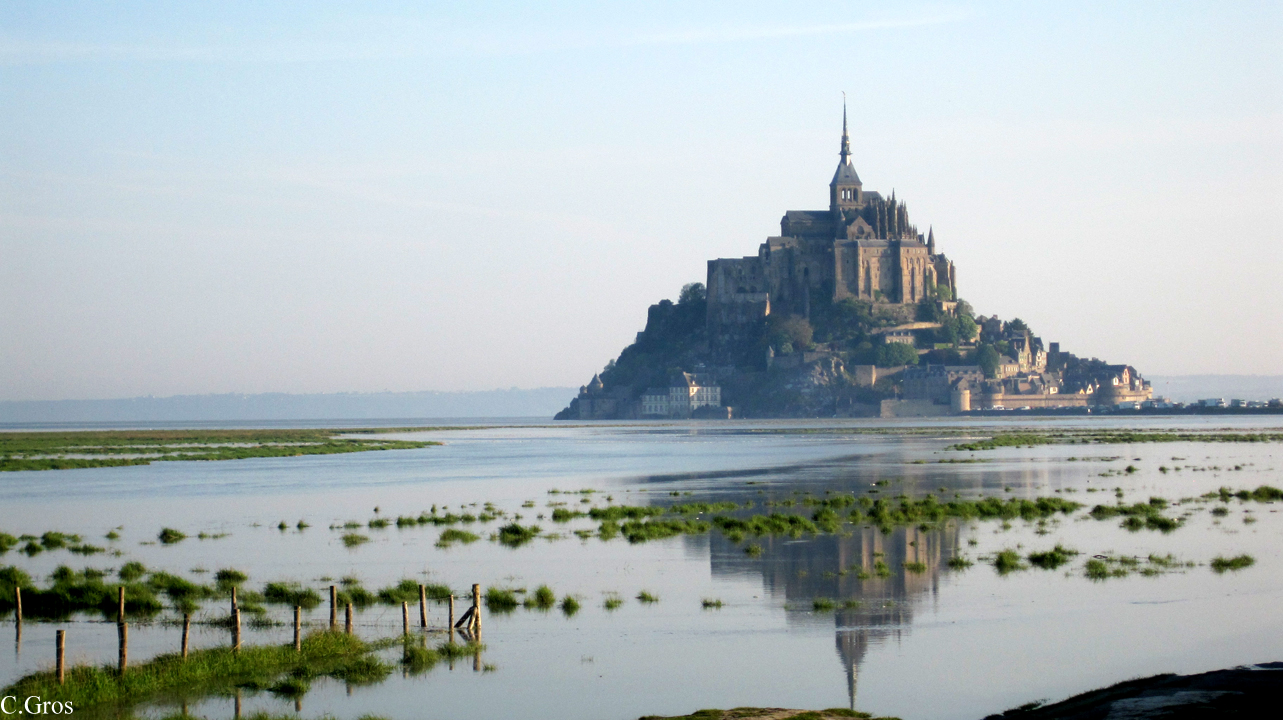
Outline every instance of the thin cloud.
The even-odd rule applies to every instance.
[[[706,44],[778,39],[796,37],[849,34],[877,30],[924,27],[951,23],[963,20],[963,15],[956,14],[916,19],[876,21],[805,26],[722,28],[677,31],[641,36],[633,44]]]
[[[399,26],[369,27],[362,38],[285,40],[281,42],[201,45],[174,43],[114,43],[35,41],[18,38],[0,38],[0,64],[15,65],[67,62],[124,61],[226,63],[280,63],[410,59],[454,55],[525,55],[555,52],[650,46],[716,44],[837,35],[934,26],[961,21],[965,14],[954,13],[914,18],[813,25],[684,28],[644,33],[616,33],[598,30],[591,33],[548,33],[538,29],[512,31],[496,27],[482,30],[446,29],[407,22]]]

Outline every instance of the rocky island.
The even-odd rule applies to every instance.
[[[829,186],[829,209],[785,212],[778,236],[767,237],[754,256],[709,260],[706,281],[683,286],[677,301],[663,300],[649,308],[645,330],[578,393],[556,419],[584,419],[860,416],[930,416],[1005,409],[1136,407],[1151,401],[1151,387],[1132,366],[1078,357],[1042,340],[1023,320],[980,316],[958,294],[957,268],[938,247],[932,228],[920,233],[902,199],[865,189],[852,163],[845,111],[839,163]]]

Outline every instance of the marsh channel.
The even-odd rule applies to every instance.
[[[0,473],[0,531],[34,544],[48,531],[76,535],[104,552],[10,548],[0,559],[44,587],[60,566],[98,571],[109,585],[129,561],[212,589],[217,570],[237,569],[251,595],[278,581],[326,597],[329,585],[355,579],[373,593],[408,579],[468,595],[472,584],[513,591],[515,610],[486,609],[481,657],[439,662],[429,673],[397,670],[370,684],[320,677],[300,697],[249,689],[183,698],[192,715],[212,718],[259,711],[302,717],[631,719],[644,715],[678,715],[709,707],[842,707],[905,718],[978,718],[1035,700],[1055,700],[1125,679],[1163,672],[1190,673],[1283,659],[1283,502],[1215,494],[1283,484],[1283,442],[1176,441],[1014,445],[969,451],[956,445],[1018,430],[1243,434],[1283,432],[1283,418],[1276,416],[903,421],[795,421],[585,424],[510,422],[388,434],[386,439],[443,444],[393,451]],[[116,622],[99,611],[26,618],[19,635],[7,608],[9,651],[0,653],[0,685],[53,665],[55,630],[65,630],[70,663],[110,664],[117,658]],[[1049,498],[1081,504],[1076,510],[999,517],[937,517],[899,522],[869,521],[870,502],[928,498],[944,502]],[[130,619],[130,663],[178,650],[181,614],[161,591],[162,610]],[[668,537],[603,532],[602,513],[611,506],[667,508],[707,502],[709,510],[651,516],[696,523]],[[292,607],[266,602],[243,631],[246,645],[290,643]],[[228,645],[225,602],[216,592],[193,609],[193,649]],[[813,518],[838,497],[837,525],[760,533],[724,519],[775,513]],[[372,641],[401,635],[401,604],[372,601],[355,611],[355,633]],[[176,709],[174,696],[127,708],[140,717],[162,717]],[[525,542],[498,543],[499,529],[513,523],[541,530]],[[325,627],[330,613],[325,602],[302,612],[307,628]],[[1094,505],[1159,507],[1151,514],[1090,513]],[[556,605],[521,602],[546,584]],[[430,626],[444,625],[445,605],[429,601]],[[413,519],[451,514],[479,519],[446,523]],[[187,539],[159,543],[161,528],[177,528]],[[1247,555],[1253,564],[1227,568],[1212,562]],[[478,537],[440,543],[451,529]],[[863,508],[863,521],[849,522],[847,512]]]

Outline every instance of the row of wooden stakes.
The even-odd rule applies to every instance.
[[[455,630],[470,634],[472,639],[479,642],[481,634],[481,608],[480,585],[472,585],[472,605],[456,623],[455,616],[455,595],[448,596],[448,620],[447,629],[452,638]],[[119,643],[118,672],[124,674],[128,665],[128,624],[125,618],[125,589],[122,585],[118,590],[118,604],[117,623]],[[238,652],[241,646],[241,621],[236,589],[231,589],[231,604],[232,650]],[[59,628],[56,632],[56,677],[59,684],[65,683],[65,661],[66,631]],[[301,652],[302,632],[302,607],[294,606],[294,623],[293,644],[296,652]],[[184,660],[188,657],[191,620],[189,613],[184,613],[180,655]],[[420,627],[425,631],[429,629],[425,585],[419,584]],[[330,601],[329,628],[337,630],[337,587],[333,585],[329,586]],[[20,634],[23,617],[21,588],[15,586],[15,620]],[[348,602],[345,609],[345,632],[350,635],[353,631],[353,604]],[[410,634],[410,614],[408,602],[402,602],[403,635]]]

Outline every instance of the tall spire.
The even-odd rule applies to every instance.
[[[841,164],[849,164],[850,150],[847,123],[847,117],[846,96],[843,91],[843,128],[841,144]]]

